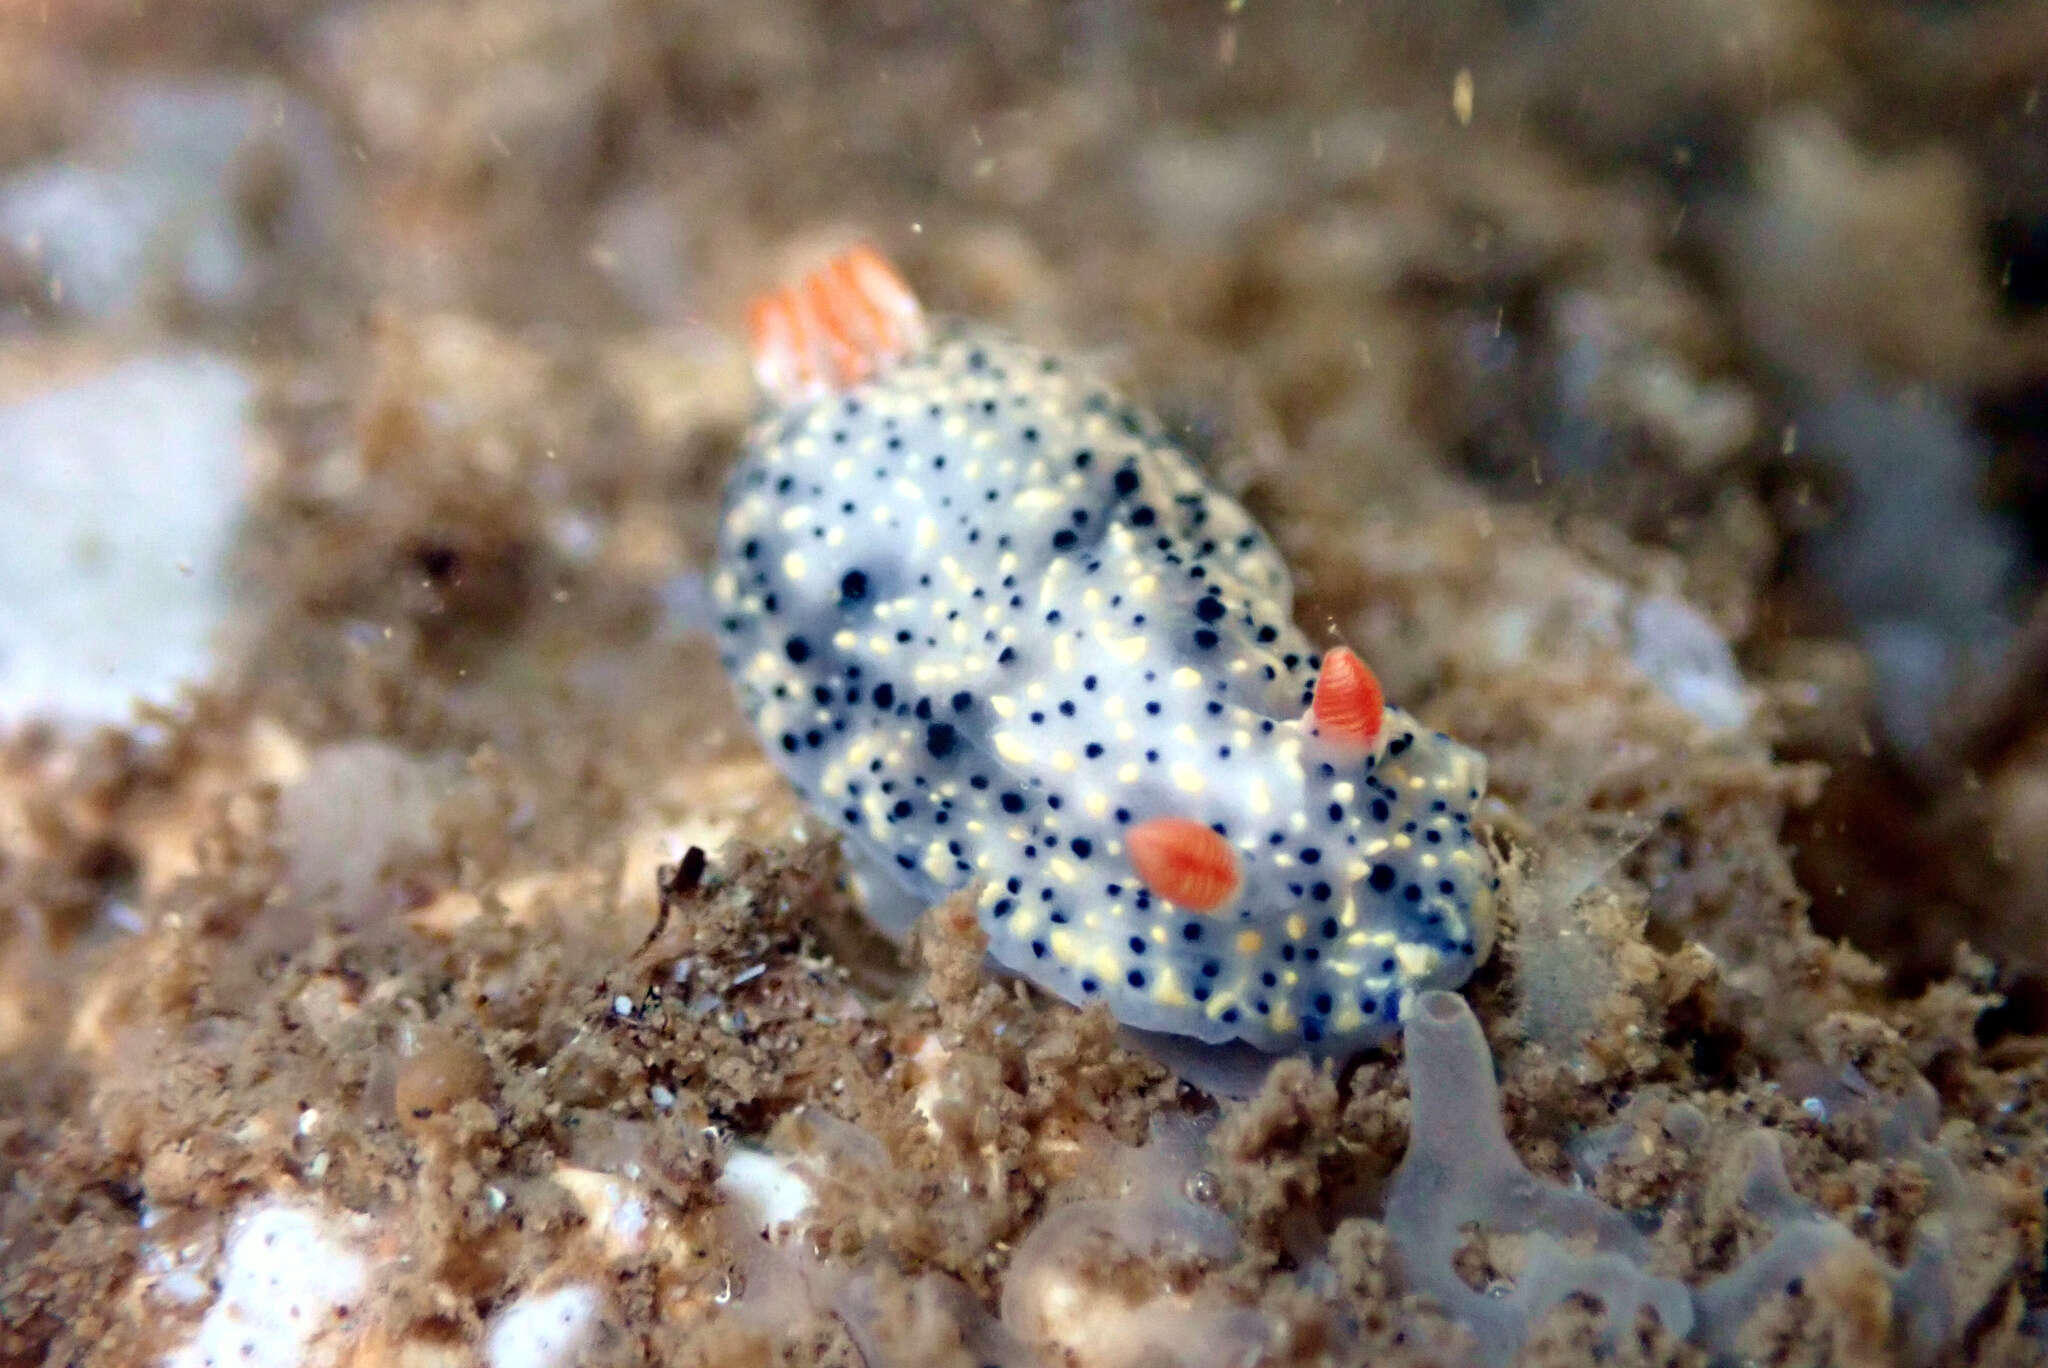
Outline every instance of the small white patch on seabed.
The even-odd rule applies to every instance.
[[[560,1368],[574,1361],[591,1339],[600,1305],[597,1292],[587,1285],[569,1284],[544,1293],[528,1293],[515,1300],[498,1315],[487,1334],[485,1358],[490,1368]]]
[[[357,1321],[368,1280],[368,1264],[337,1222],[310,1208],[277,1200],[239,1218],[225,1246],[217,1274],[220,1291],[191,1340],[165,1358],[166,1368],[293,1368],[338,1362],[354,1315]]]
[[[728,1155],[716,1187],[729,1200],[745,1204],[756,1216],[760,1227],[771,1232],[798,1221],[809,1211],[814,1195],[810,1184],[781,1157],[745,1148],[734,1148]]]
[[[1638,600],[1631,613],[1632,657],[1636,666],[1676,703],[1712,731],[1729,731],[1748,723],[1754,702],[1728,643],[1706,616],[1685,600],[1671,595],[1655,595]]]
[[[84,725],[127,722],[136,699],[169,702],[179,684],[204,678],[211,670],[213,639],[226,612],[225,561],[244,495],[244,446],[253,386],[237,365],[202,352],[132,359],[85,381],[0,406],[0,635],[0,727],[38,717]]]

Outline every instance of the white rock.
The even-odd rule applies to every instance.
[[[95,123],[67,153],[0,180],[0,248],[42,269],[54,307],[100,320],[134,313],[149,303],[155,286],[168,285],[202,307],[230,307],[247,300],[273,247],[257,237],[248,221],[248,173],[262,165],[283,171],[278,220],[263,226],[288,245],[306,249],[327,239],[335,217],[340,165],[327,130],[312,108],[266,82],[137,80],[113,87],[99,100]]]
[[[570,1284],[542,1293],[528,1293],[516,1299],[499,1314],[488,1332],[484,1354],[489,1368],[555,1368],[575,1362],[593,1338],[601,1303],[597,1291],[587,1285]]]
[[[1637,601],[1630,615],[1633,663],[1669,697],[1711,730],[1734,730],[1748,723],[1753,703],[1729,645],[1710,621],[1687,601],[1671,595],[1653,595]]]
[[[622,1176],[562,1164],[553,1171],[553,1181],[571,1194],[588,1222],[587,1229],[600,1238],[609,1253],[619,1258],[638,1254],[646,1248],[654,1221],[640,1185]]]
[[[338,1361],[368,1284],[369,1264],[339,1224],[313,1209],[277,1200],[240,1217],[226,1244],[217,1276],[221,1291],[205,1315],[194,1338],[167,1357],[167,1368],[311,1368]]]
[[[42,269],[55,307],[98,319],[138,312],[159,279],[203,306],[230,306],[245,299],[264,245],[253,239],[244,213],[244,173],[260,152],[273,157],[288,173],[281,235],[306,246],[325,235],[339,174],[331,143],[313,110],[263,82],[135,81],[111,91],[100,101],[96,123],[81,143],[57,158],[0,180],[0,247]]]
[[[809,1182],[787,1161],[775,1155],[736,1147],[728,1156],[716,1186],[723,1197],[746,1204],[755,1214],[759,1227],[772,1232],[800,1221],[813,1204],[814,1192]]]
[[[245,491],[244,448],[253,385],[238,367],[211,354],[189,353],[132,360],[89,380],[0,406],[0,688],[0,726],[37,716],[84,724],[126,722],[137,699],[168,702],[180,683],[204,678],[211,666],[211,644],[227,608],[225,562]]]

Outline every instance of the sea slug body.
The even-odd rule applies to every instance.
[[[770,403],[730,481],[714,581],[725,667],[771,754],[804,797],[842,828],[872,914],[893,927],[955,889],[979,886],[978,914],[999,964],[1073,1003],[1103,1000],[1126,1026],[1270,1052],[1345,1053],[1391,1036],[1418,992],[1461,985],[1489,948],[1497,877],[1470,819],[1486,785],[1484,758],[1384,702],[1372,672],[1347,648],[1320,652],[1292,622],[1290,573],[1266,535],[1171,443],[1159,422],[1069,361],[973,323],[932,324],[881,257],[859,248],[755,306],[754,361]]]

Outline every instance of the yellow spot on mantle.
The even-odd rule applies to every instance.
[[[1424,978],[1434,971],[1440,960],[1439,954],[1429,947],[1403,942],[1394,947],[1394,953],[1400,963],[1403,976],[1412,980]]]
[[[1168,966],[1157,971],[1152,984],[1151,995],[1156,1002],[1168,1007],[1179,1008],[1190,1005],[1190,1000],[1179,984],[1174,970]]]

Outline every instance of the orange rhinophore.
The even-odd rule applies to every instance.
[[[1207,913],[1220,907],[1235,894],[1241,882],[1237,859],[1227,840],[1210,828],[1190,818],[1153,818],[1131,827],[1125,838],[1130,861],[1152,893],[1188,910]]]
[[[1339,647],[1328,652],[1314,687],[1312,716],[1319,735],[1331,740],[1368,749],[1377,745],[1384,719],[1384,697],[1379,681],[1367,665],[1349,648]]]
[[[894,268],[875,250],[862,244],[837,255],[794,286],[773,291],[755,300],[750,309],[750,348],[757,381],[769,395],[785,405],[860,383],[877,372],[884,364],[921,347],[928,337],[922,307]]]

